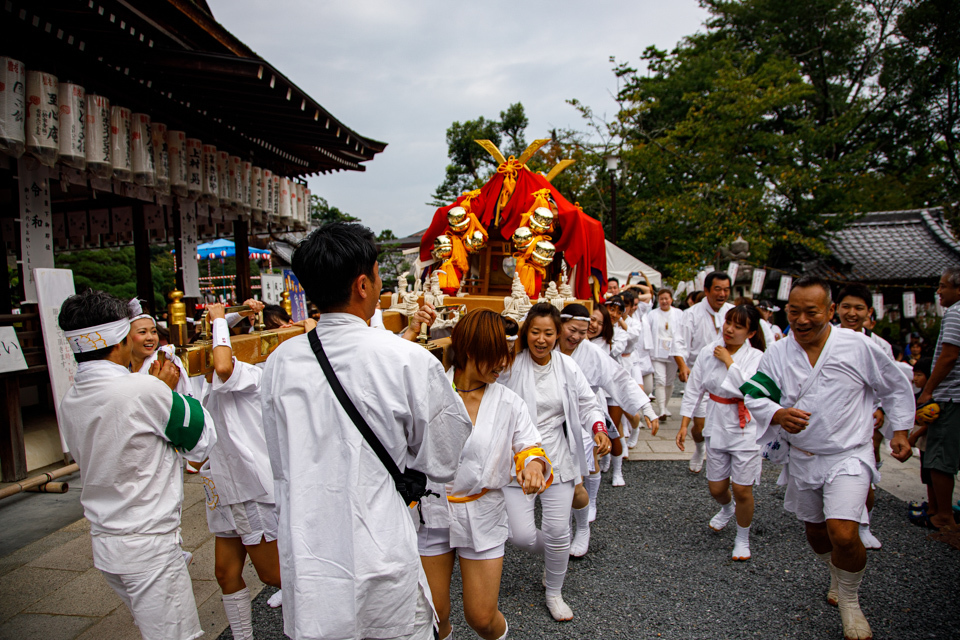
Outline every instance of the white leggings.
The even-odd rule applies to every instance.
[[[503,489],[510,527],[510,542],[519,548],[533,554],[543,554],[546,570],[546,595],[560,595],[569,559],[570,537],[570,517],[575,484],[573,480],[565,482],[555,482],[539,496],[542,510],[541,531],[536,528],[534,514],[535,500],[529,500],[520,487],[512,484]]]
[[[672,395],[674,384],[677,375],[678,367],[676,360],[672,359],[665,361],[654,360],[655,396],[657,403],[657,411],[659,416],[667,415],[667,403]]]

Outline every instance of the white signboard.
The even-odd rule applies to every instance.
[[[23,370],[27,367],[19,341],[16,334],[15,328],[11,326],[0,327],[0,373]]]
[[[793,277],[786,275],[781,275],[777,298],[780,300],[788,301],[793,279]]]
[[[24,294],[24,303],[37,303],[37,288],[33,269],[39,268],[53,268],[54,262],[52,231],[52,217],[49,190],[48,170],[30,158],[25,157],[18,159],[18,170],[20,193],[21,258]]]
[[[180,199],[179,205],[181,226],[181,239],[184,293],[184,297],[200,298],[199,277],[199,270],[197,256],[198,237],[197,228],[197,203]]]
[[[739,269],[739,263],[735,261],[731,261],[728,265],[726,273],[730,277],[731,285],[735,284]]]
[[[752,294],[757,295],[762,294],[766,274],[766,270],[757,268],[754,268],[751,289]]]
[[[261,299],[265,304],[278,305],[282,304],[282,294],[284,290],[284,278],[282,274],[261,274]]]
[[[915,318],[917,313],[915,292],[908,291],[903,293],[903,315],[907,318]]]
[[[54,400],[54,406],[58,412],[60,402],[73,383],[77,365],[68,342],[58,324],[58,318],[62,303],[75,292],[72,270],[62,269],[36,269],[35,274],[39,298],[38,306],[49,374]],[[68,447],[61,434],[61,441],[63,452],[68,452]]]
[[[879,293],[873,293],[872,298],[872,305],[875,311],[876,317],[877,320],[881,320],[884,316],[884,300],[883,293],[881,292]]]

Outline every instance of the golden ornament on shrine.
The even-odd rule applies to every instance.
[[[531,259],[534,263],[544,267],[548,266],[552,263],[556,249],[552,243],[546,240],[540,240],[537,243],[531,255]]]
[[[468,252],[477,252],[485,246],[486,242],[486,238],[482,232],[476,229],[472,234],[464,238],[464,243]]]
[[[532,231],[538,234],[542,234],[549,233],[552,229],[554,221],[554,214],[547,208],[538,206],[530,217],[528,223]]]
[[[526,227],[518,227],[512,237],[513,244],[518,251],[526,250],[535,239],[534,235],[530,228]]]
[[[453,248],[451,240],[447,235],[440,235],[435,239],[433,248],[431,253],[436,260],[447,260],[452,254]]]
[[[458,232],[464,231],[468,227],[470,222],[467,213],[463,207],[458,206],[450,209],[447,215],[448,224],[451,230]]]

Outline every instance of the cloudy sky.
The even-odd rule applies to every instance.
[[[581,128],[580,116],[564,100],[575,98],[592,107],[597,114],[612,116],[616,109],[611,97],[616,85],[609,60],[610,56],[639,65],[641,52],[650,45],[671,49],[679,39],[700,30],[707,15],[695,0],[593,0],[455,2],[448,0],[272,0],[207,0],[217,20],[352,129],[362,135],[389,143],[387,149],[366,165],[366,172],[343,172],[311,179],[310,188],[334,205],[362,219],[374,231],[390,228],[400,237],[427,227],[434,210],[425,204],[443,178],[447,162],[445,132],[452,122],[485,117],[495,119],[509,104],[522,101],[530,122],[526,138],[546,137],[551,127]]]

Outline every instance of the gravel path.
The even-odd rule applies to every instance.
[[[555,623],[543,603],[542,562],[507,545],[499,605],[509,621],[512,639],[662,638],[667,639],[734,639],[749,638],[842,639],[838,611],[824,602],[829,573],[805,543],[802,525],[782,508],[783,490],[774,483],[780,468],[773,465],[763,471],[763,483],[755,489],[756,507],[751,547],[753,560],[736,564],[729,559],[735,533],[733,522],[724,532],[714,533],[706,525],[718,508],[708,494],[705,477],[688,473],[686,462],[644,461],[624,464],[627,487],[613,489],[606,474],[600,493],[600,515],[594,524],[589,555],[570,563],[563,595],[576,616],[571,623]],[[860,601],[877,639],[956,639],[960,638],[960,551],[926,538],[928,532],[908,523],[903,502],[886,492],[878,491],[873,530],[884,545],[882,550],[870,552]],[[254,601],[254,624],[257,639],[283,639],[281,609],[270,610],[265,602],[274,589],[266,588]],[[453,622],[458,640],[477,637],[462,620],[459,576],[455,575],[452,590]],[[220,639],[233,638],[228,627]]]

